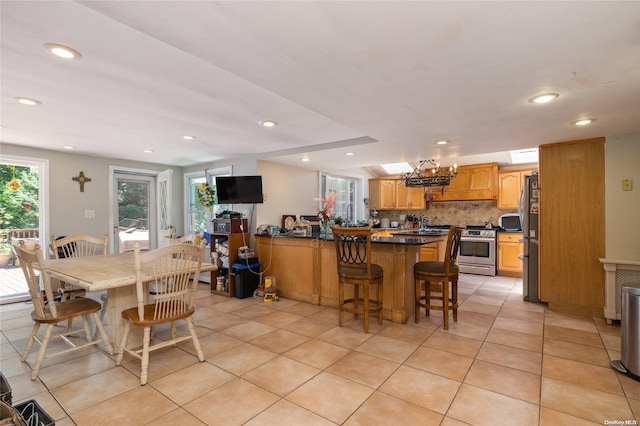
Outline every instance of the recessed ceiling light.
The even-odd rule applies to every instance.
[[[597,120],[595,119],[588,118],[586,119],[581,119],[573,122],[570,124],[577,126],[585,126],[591,124]]]
[[[344,154],[347,156],[352,156],[355,154],[352,152],[348,152]]]
[[[40,105],[42,102],[38,100],[30,98],[22,97],[19,97],[15,98],[19,103],[24,105],[33,106]]]
[[[544,94],[538,95],[529,99],[528,102],[532,103],[541,104],[547,103],[552,101],[558,98],[560,94],[554,93],[546,93]]]
[[[274,127],[278,124],[276,121],[272,120],[262,120],[258,123],[265,127]]]
[[[73,150],[77,149],[73,146],[70,146],[66,145],[68,146],[63,146],[63,149],[68,150]]]
[[[64,45],[53,43],[47,43],[43,46],[53,54],[61,58],[66,59],[79,59],[83,57],[79,52],[74,49]]]
[[[304,157],[300,159],[302,160],[300,161],[304,162],[308,162],[311,160],[307,157]]]
[[[435,143],[438,145],[445,145],[449,142],[446,140],[440,140]]]
[[[148,149],[143,150],[144,153],[153,153],[153,151]]]
[[[183,138],[185,140],[195,140],[196,138],[195,136],[189,135],[184,135]]]

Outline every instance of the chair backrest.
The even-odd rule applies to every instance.
[[[462,228],[455,226],[451,226],[449,230],[445,252],[444,263],[444,269],[445,273],[449,274],[452,265],[456,264],[459,251],[461,238]]]
[[[188,234],[178,238],[172,235],[170,242],[172,244],[194,244],[195,242],[195,235],[193,234]]]
[[[56,259],[61,258],[80,257],[107,254],[108,252],[108,233],[105,233],[102,238],[89,235],[85,235],[79,234],[66,237],[59,237],[57,240],[53,234],[51,236],[51,243],[53,254]]]
[[[57,311],[54,299],[55,295],[51,286],[45,260],[39,245],[31,246],[27,247],[21,239],[17,245],[12,246],[17,257],[28,285],[30,295],[33,303],[35,314],[39,317],[45,317],[48,311],[53,318],[57,317]],[[46,298],[46,303],[41,290],[40,283],[41,278]],[[41,272],[38,275],[37,271]]]
[[[153,285],[155,289],[154,298],[154,320],[169,318],[180,315],[189,310],[193,305],[198,282],[197,278],[191,279],[190,276],[199,277],[200,269],[204,255],[205,245],[196,246],[191,244],[171,244],[142,254],[137,244],[134,250],[136,275],[136,288],[138,313],[140,319],[144,319],[144,306],[148,290],[146,285]],[[153,277],[150,281],[143,276],[148,273],[153,273]]]
[[[336,249],[338,273],[342,267],[361,269],[366,270],[367,276],[371,276],[371,227],[346,227],[332,226],[333,235]]]

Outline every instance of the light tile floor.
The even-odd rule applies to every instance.
[[[415,324],[413,316],[407,324],[371,321],[371,334],[363,334],[361,322],[351,319],[341,328],[337,326],[338,310],[289,300],[267,303],[254,299],[230,299],[210,294],[204,283],[198,291],[197,329],[207,361],[199,363],[190,342],[151,354],[148,386],[139,386],[140,363],[129,356],[121,367],[116,367],[113,358],[93,349],[46,361],[36,381],[30,381],[30,366],[18,360],[31,328],[30,305],[22,303],[1,306],[0,358],[2,371],[12,388],[14,403],[34,398],[60,425],[242,425],[384,425],[407,424],[434,425],[603,425],[640,419],[640,383],[614,371],[609,364],[611,359],[620,359],[620,325],[609,325],[602,319],[573,316],[549,311],[542,305],[522,302],[521,279],[461,275],[459,321],[443,331],[442,316],[435,313]],[[168,334],[167,328],[156,332],[157,340]],[[27,361],[32,364],[35,356],[32,352]]]

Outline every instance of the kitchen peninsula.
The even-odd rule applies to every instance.
[[[275,276],[278,294],[285,298],[333,307],[338,307],[338,283],[335,247],[334,241],[310,237],[301,237],[278,234],[274,236],[255,236],[255,248],[265,275]],[[429,245],[436,245],[445,240],[447,236],[433,236],[395,235],[382,237],[374,236],[372,240],[372,262],[380,265],[384,270],[383,297],[383,318],[399,323],[405,323],[414,310],[414,291],[413,266],[420,259],[421,247]]]

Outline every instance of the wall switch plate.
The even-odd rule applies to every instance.
[[[95,219],[95,210],[85,210],[85,218],[90,219]]]
[[[632,182],[634,182],[630,179],[623,179],[622,182],[622,191],[631,191],[632,189]]]

